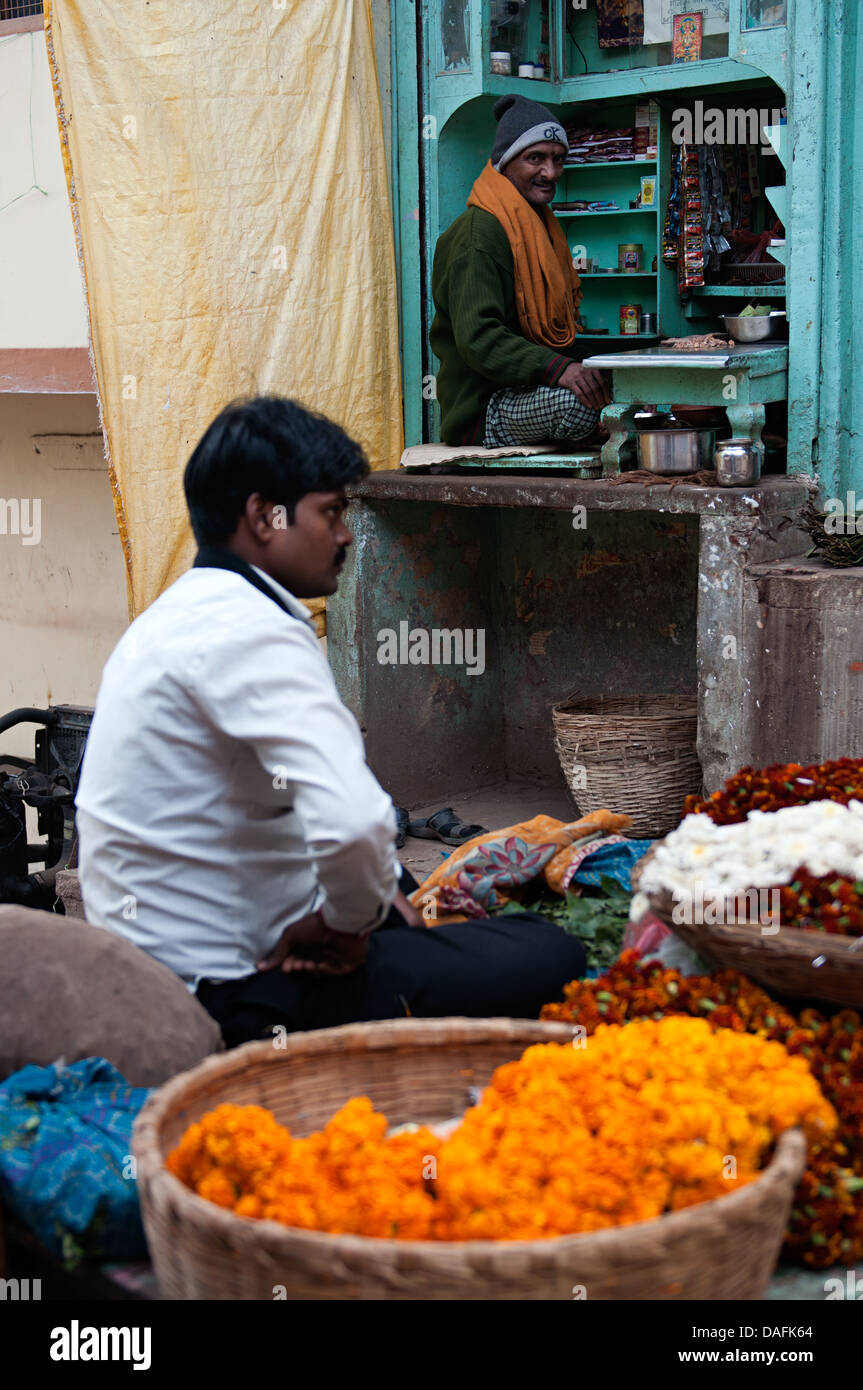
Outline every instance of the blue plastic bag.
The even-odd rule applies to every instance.
[[[33,1231],[50,1251],[66,1259],[83,1256],[98,1260],[133,1260],[147,1257],[131,1154],[131,1136],[134,1120],[150,1091],[128,1086],[121,1074],[104,1058],[81,1060],[69,1066],[25,1066],[0,1085],[0,1188],[5,1204]]]

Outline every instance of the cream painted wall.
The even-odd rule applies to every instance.
[[[103,664],[128,623],[124,569],[107,474],[101,454],[95,396],[0,395],[0,715],[17,706],[59,703],[93,705]],[[43,32],[0,36],[0,348],[58,348],[87,346],[89,338],[86,310],[63,171]],[[372,0],[387,145],[390,132],[390,0]],[[8,534],[7,503],[38,498],[42,509],[40,543],[26,546],[21,536]],[[32,753],[33,725],[0,736],[0,752]],[[35,156],[35,180],[30,145],[31,115]],[[29,186],[35,181],[48,191],[47,197]]]
[[[0,715],[18,706],[58,703],[93,705],[103,664],[128,624],[124,569],[107,472],[102,458],[97,409],[93,396],[0,395]],[[9,500],[40,499],[41,523],[38,544],[24,544],[24,536],[10,534]],[[0,736],[0,751],[26,754],[32,751],[32,726]]]
[[[87,313],[62,162],[44,34],[36,31],[0,37],[0,349],[87,347],[89,340]]]

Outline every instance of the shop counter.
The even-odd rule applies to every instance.
[[[585,359],[584,366],[612,372],[613,403],[602,409],[601,420],[611,434],[601,450],[604,477],[635,465],[636,436],[635,413],[646,404],[686,403],[691,406],[724,407],[734,436],[760,443],[766,404],[788,398],[788,344],[770,341],[705,352],[684,352],[660,346],[620,353],[599,353]]]

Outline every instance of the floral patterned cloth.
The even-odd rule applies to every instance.
[[[552,891],[564,893],[564,881],[572,858],[585,845],[626,829],[632,823],[628,816],[600,809],[571,824],[541,814],[528,821],[478,836],[456,849],[423,883],[411,896],[411,902],[423,915],[429,926],[483,918],[505,905],[512,895],[507,890],[521,887],[541,873]]]

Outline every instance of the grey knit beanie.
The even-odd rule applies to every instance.
[[[507,95],[499,99],[494,105],[493,114],[498,123],[497,133],[491,156],[492,167],[499,172],[503,166],[529,146],[544,141],[554,140],[560,143],[568,150],[568,140],[563,128],[547,108],[539,103],[519,95]]]

